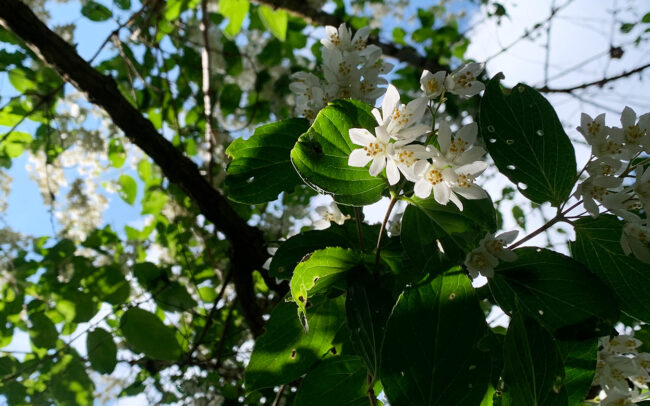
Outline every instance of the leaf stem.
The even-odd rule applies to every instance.
[[[377,399],[374,392],[374,384],[373,386],[374,380],[373,378],[369,373],[367,377],[368,387],[367,392],[370,406],[377,406]]]
[[[362,252],[365,252],[365,246],[364,242],[362,226],[361,217],[361,211],[359,207],[354,206],[355,218],[359,239],[360,247]]]
[[[375,268],[378,264],[380,259],[381,245],[383,234],[385,230],[390,214],[396,203],[398,199],[398,195],[392,195],[391,200],[388,207],[384,218],[380,228],[377,243],[376,249]]]

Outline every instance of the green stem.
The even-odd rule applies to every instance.
[[[361,215],[360,217],[361,212],[360,208],[355,206],[354,208],[356,225],[357,225],[357,229],[359,238],[360,246],[362,252],[365,252],[365,246],[363,236],[362,224],[361,219]]]
[[[374,384],[373,386],[374,380],[373,378],[369,373],[367,377],[368,387],[367,392],[370,406],[376,406],[378,405],[376,395],[375,397],[374,388]]]
[[[390,202],[388,207],[380,229],[378,238],[377,243],[376,249],[375,268],[378,264],[380,259],[381,245],[383,234],[385,230],[390,214],[396,203],[398,199],[397,195],[393,195]]]

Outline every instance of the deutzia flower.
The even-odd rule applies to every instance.
[[[475,179],[487,169],[488,163],[481,161],[476,161],[454,168],[445,168],[444,173],[444,177],[451,180],[450,184],[452,192],[449,199],[462,211],[464,206],[461,201],[456,197],[454,192],[465,198],[471,200],[476,200],[485,198],[488,196],[486,191],[474,183]]]
[[[330,227],[332,221],[339,225],[343,225],[346,220],[350,219],[350,215],[343,215],[343,214],[338,207],[334,201],[328,206],[320,206],[315,208],[316,213],[322,218],[314,222],[314,228],[319,229],[325,229]]]
[[[485,150],[480,147],[472,146],[476,142],[478,131],[478,125],[475,123],[471,123],[460,128],[453,138],[449,125],[445,122],[441,122],[439,126],[438,135],[438,142],[440,146],[440,152],[449,162],[458,165],[464,165],[481,159],[485,154]]]
[[[589,145],[593,145],[604,141],[607,135],[608,127],[605,126],[605,114],[603,113],[593,119],[588,115],[582,112],[581,117],[581,125],[576,129],[582,134]]]
[[[484,64],[474,63],[468,63],[460,67],[447,76],[445,80],[445,89],[451,93],[463,96],[474,96],[486,88],[483,83],[477,80],[477,78],[484,69]]]
[[[367,46],[367,41],[370,31],[370,27],[364,27],[358,30],[353,38],[350,30],[343,22],[337,30],[334,26],[326,26],[326,38],[321,39],[321,44],[327,49],[336,49],[342,52],[363,52],[361,51],[371,52],[375,49]]]
[[[602,202],[607,201],[607,196],[612,192],[607,189],[619,187],[622,183],[622,179],[620,178],[608,176],[597,176],[593,177],[589,177],[580,184],[578,186],[574,195],[579,198],[582,198],[585,209],[589,212],[592,217],[596,218],[599,214],[599,210],[597,202]]]
[[[590,161],[586,166],[586,170],[590,175],[595,176],[615,176],[620,175],[621,171],[623,168],[622,161],[612,158],[605,157]]]
[[[354,144],[364,147],[362,148],[353,150],[350,154],[348,160],[348,165],[355,167],[363,167],[371,161],[373,161],[368,172],[373,176],[377,176],[386,167],[389,182],[393,181],[395,184],[399,179],[399,171],[396,164],[393,159],[388,159],[393,149],[395,144],[390,143],[390,137],[384,127],[379,126],[375,128],[376,137],[367,130],[359,128],[354,128],[349,130],[349,135],[351,140]]]
[[[620,118],[622,128],[623,140],[631,153],[636,153],[644,149],[649,152],[650,146],[650,113],[644,114],[637,118],[636,114],[632,108],[626,106],[623,111]]]
[[[593,384],[601,386],[602,390],[599,396],[602,405],[630,405],[648,398],[647,393],[641,396],[637,388],[647,389],[650,378],[648,371],[650,354],[644,353],[639,354],[637,349],[642,343],[638,340],[626,335],[601,338],[596,371]],[[632,388],[629,383],[634,384]]]
[[[650,209],[650,166],[643,171],[643,168],[639,167],[636,170],[636,182],[633,189],[636,193],[644,208],[647,213]]]
[[[435,200],[442,205],[446,205],[449,201],[452,195],[451,187],[448,182],[453,182],[454,178],[453,174],[445,179],[445,168],[449,168],[449,163],[442,158],[434,159],[430,162],[426,160],[418,161],[415,165],[415,172],[418,179],[415,183],[414,188],[414,192],[417,197],[425,199],[429,197],[433,191]]]
[[[492,255],[483,247],[478,247],[468,254],[464,263],[468,270],[471,277],[476,279],[480,274],[488,278],[494,277],[494,269],[499,263],[498,259]]]
[[[411,145],[399,146],[400,142],[396,142],[393,147],[390,157],[395,163],[400,172],[404,174],[405,178],[412,182],[416,182],[418,178],[415,172],[416,164],[419,161],[428,158],[430,155],[426,148],[422,145]]]
[[[642,262],[650,264],[650,227],[639,222],[633,221],[629,221],[624,225],[621,237],[621,244],[623,251],[626,255],[633,254],[636,258]]]
[[[423,70],[422,74],[420,79],[421,89],[425,94],[428,99],[432,99],[437,98],[441,94],[444,89],[444,85],[445,81],[446,73],[445,71],[439,71],[434,74],[427,70]]]
[[[489,233],[480,241],[479,245],[489,252],[492,255],[503,261],[510,262],[517,260],[517,256],[513,251],[506,248],[505,247],[514,241],[518,234],[517,230],[506,232],[495,236]]]
[[[372,112],[379,125],[385,127],[390,137],[397,139],[413,140],[428,131],[429,127],[422,124],[418,124],[421,120],[426,110],[427,102],[427,98],[418,98],[413,100],[406,105],[400,103],[400,96],[398,91],[393,85],[389,85],[382,101],[382,109],[381,114],[378,109],[373,109]]]

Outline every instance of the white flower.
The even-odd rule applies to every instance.
[[[588,115],[582,112],[581,117],[581,125],[576,129],[582,134],[589,145],[593,145],[604,141],[608,132],[608,127],[605,126],[605,113],[598,115],[594,120]]]
[[[484,64],[474,63],[468,63],[460,67],[447,76],[445,80],[445,87],[448,92],[463,96],[474,96],[486,88],[483,83],[477,80],[477,78],[484,68]]]
[[[398,91],[393,85],[389,85],[384,96],[381,113],[375,108],[372,112],[380,126],[384,126],[389,136],[398,140],[405,139],[410,141],[425,133],[430,128],[426,125],[418,124],[421,120],[426,110],[427,102],[427,98],[418,98],[413,100],[406,105],[400,103],[400,96]]]
[[[433,190],[435,200],[440,204],[445,205],[448,203],[452,195],[451,187],[448,182],[452,182],[454,177],[445,179],[445,170],[449,165],[443,158],[434,158],[432,162],[423,160],[419,161],[415,164],[415,172],[418,179],[415,183],[414,188],[415,195],[420,198],[428,198]]]
[[[476,178],[488,168],[488,163],[481,161],[477,161],[455,168],[447,168],[444,170],[446,179],[451,179],[450,183],[452,191],[450,199],[462,212],[463,208],[462,202],[455,196],[454,192],[467,199],[472,200],[482,199],[488,196],[486,191],[476,184],[474,182]]]
[[[337,30],[334,26],[325,26],[327,37],[320,40],[321,42],[326,49],[336,49],[345,52],[362,51],[367,48],[367,41],[370,31],[370,27],[364,27],[357,31],[353,38],[350,30],[343,22]]]
[[[494,269],[499,263],[498,259],[491,254],[483,247],[478,247],[470,252],[467,256],[464,263],[468,270],[470,275],[474,278],[478,277],[480,274],[489,278],[494,276]]]
[[[643,114],[637,119],[636,113],[631,108],[626,106],[623,111],[620,118],[622,128],[623,140],[631,153],[636,153],[644,149],[647,151],[650,147],[650,113]]]
[[[401,142],[397,142],[393,145],[390,157],[395,163],[400,172],[404,174],[405,178],[412,182],[416,182],[418,178],[415,172],[416,164],[419,160],[427,159],[430,155],[426,148],[422,145],[415,144],[411,145],[400,146]]]
[[[328,206],[320,206],[315,208],[316,213],[322,218],[314,222],[314,228],[319,229],[325,229],[330,227],[332,221],[339,225],[343,225],[346,220],[350,219],[350,215],[343,215],[343,214],[338,207],[334,201]]]
[[[639,222],[635,222],[631,221],[626,223],[623,228],[623,231],[621,237],[621,245],[624,253],[628,256],[631,252],[639,261],[650,264],[650,227],[643,225]]]
[[[623,168],[622,161],[614,158],[604,157],[589,162],[586,167],[586,171],[593,176],[615,176],[620,175],[621,171]]]
[[[640,340],[628,335],[617,335],[619,336],[614,336],[608,339],[604,339],[601,343],[604,351],[613,352],[621,354],[637,354],[637,348],[643,344]]]
[[[642,167],[637,167],[636,172],[636,182],[633,189],[636,193],[644,208],[647,213],[650,208],[650,167],[646,167],[645,172]]]
[[[502,233],[495,237],[494,235],[489,233],[481,240],[479,245],[492,255],[503,261],[511,262],[516,260],[517,256],[513,251],[506,248],[505,247],[514,241],[518,234],[517,230]]]
[[[609,176],[597,176],[587,178],[580,184],[578,186],[574,195],[579,198],[583,198],[583,204],[585,208],[590,214],[594,218],[598,216],[599,212],[597,201],[602,203],[611,192],[607,189],[619,187],[622,183],[622,179]]]
[[[460,128],[455,137],[452,137],[451,129],[445,121],[440,123],[438,133],[438,142],[440,146],[440,152],[449,162],[458,165],[463,165],[480,160],[485,154],[484,148],[472,146],[476,142],[478,131],[478,125],[474,122]]]
[[[348,159],[348,165],[355,167],[363,167],[372,160],[369,172],[372,176],[377,176],[385,167],[390,184],[395,184],[400,179],[399,171],[395,162],[393,159],[388,159],[392,153],[395,146],[402,146],[400,145],[390,143],[390,138],[384,127],[379,126],[375,128],[376,137],[367,130],[359,128],[354,128],[349,130],[349,135],[352,142],[363,147],[352,151]]]
[[[428,99],[432,99],[436,98],[441,94],[444,89],[444,85],[445,81],[446,73],[445,71],[439,71],[434,74],[427,70],[423,70],[422,74],[420,79],[421,89],[425,94]]]

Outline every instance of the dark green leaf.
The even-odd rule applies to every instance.
[[[393,39],[394,42],[401,45],[405,45],[405,41],[404,40],[406,33],[401,27],[397,27],[395,28],[394,28],[392,33]]]
[[[175,312],[188,310],[194,308],[197,304],[188,292],[187,289],[177,282],[169,282],[166,287],[156,290],[154,297],[159,306],[165,310]]]
[[[131,6],[131,0],[114,0],[114,2],[120,9],[125,10],[129,10]]]
[[[367,382],[367,371],[362,361],[356,356],[342,355],[325,359],[306,375],[296,395],[295,406],[365,406],[369,404],[366,392]]]
[[[153,359],[162,360],[174,361],[178,360],[181,354],[181,349],[175,335],[174,329],[165,325],[157,316],[145,310],[138,308],[131,308],[122,315],[120,322],[120,328],[128,344],[136,351],[141,352]]]
[[[31,327],[29,331],[29,335],[33,345],[42,348],[55,348],[58,337],[58,333],[54,324],[51,319],[46,316],[44,312],[36,312],[29,316]]]
[[[488,332],[485,319],[468,277],[457,271],[438,276],[432,281],[406,290],[399,299],[389,320],[384,344],[381,380],[388,399],[394,406],[409,405],[442,405],[473,406],[479,404],[487,389],[491,370],[489,353],[478,348],[478,343]]]
[[[89,377],[84,366],[77,356],[66,354],[58,360],[52,369],[52,378],[48,385],[52,393],[57,405],[66,406],[89,406],[93,404],[94,398],[94,383]]]
[[[525,230],[526,228],[526,218],[524,213],[522,209],[518,206],[513,206],[512,211],[513,216],[518,226]]]
[[[108,374],[112,373],[117,363],[117,347],[113,340],[113,336],[108,332],[101,328],[96,328],[89,333],[88,332],[86,346],[88,355],[88,358],[93,369],[102,374]]]
[[[580,219],[575,223],[576,241],[571,244],[571,250],[574,258],[583,263],[612,289],[618,300],[622,311],[645,322],[650,322],[650,272],[648,272],[648,265],[642,263],[633,256],[627,256],[623,253],[620,241],[624,222],[619,220],[615,216],[602,214],[597,219],[587,218]]]
[[[305,314],[309,295],[321,291],[338,282],[345,281],[346,272],[352,268],[360,262],[360,255],[355,251],[338,247],[332,247],[319,250],[314,252],[298,264],[293,274],[290,284],[291,294],[299,309],[299,314]]]
[[[92,0],[87,0],[83,6],[82,5],[81,14],[91,20],[96,22],[103,21],[107,20],[112,17],[112,12],[108,8],[103,5]]]
[[[557,207],[568,198],[576,179],[576,164],[573,146],[550,103],[534,89],[523,84],[516,85],[507,96],[503,93],[499,81],[503,77],[500,73],[489,82],[480,104],[479,115],[480,132],[485,140],[487,148],[499,170],[518,186],[520,193],[536,203],[550,202]]]
[[[124,201],[130,205],[134,204],[137,193],[137,184],[134,179],[130,176],[125,174],[121,174],[118,180],[120,187],[118,191],[120,196]]]
[[[564,370],[561,357],[556,344],[550,333],[534,319],[526,317],[516,311],[510,322],[504,343],[504,365],[503,376],[505,383],[505,389],[504,396],[508,405],[553,406],[567,406],[567,393],[564,384]]]
[[[291,119],[265,125],[257,128],[253,136],[247,140],[237,139],[229,146],[226,153],[234,159],[228,167],[228,175],[225,180],[229,198],[236,201],[249,204],[263,203],[276,199],[281,191],[291,191],[301,183],[300,179],[290,161],[290,152],[297,139],[309,127],[309,121],[302,119]]]
[[[112,304],[120,304],[125,302],[130,293],[130,286],[128,282],[125,278],[120,266],[113,264],[94,269],[91,273],[84,278],[85,284],[92,294],[102,300]]]
[[[564,382],[569,399],[568,406],[582,406],[591,387],[595,373],[597,360],[598,342],[596,338],[582,341],[557,341],[558,347],[563,360],[565,374],[565,378]]]
[[[241,100],[242,92],[241,88],[235,84],[226,84],[222,89],[219,98],[219,103],[221,110],[224,115],[228,115],[234,113],[239,106]],[[241,137],[235,141],[242,140]]]
[[[312,301],[313,306],[309,310],[307,317],[310,328],[309,332],[305,332],[297,317],[295,303],[281,302],[273,311],[270,318],[265,327],[266,331],[256,342],[250,361],[246,369],[245,384],[248,391],[285,384],[298,378],[307,371],[333,347],[332,342],[337,332],[344,323],[344,299],[340,297],[336,299],[328,299],[323,296],[319,296]]]
[[[351,150],[358,147],[349,140],[349,128],[365,128],[372,132],[377,124],[371,113],[371,107],[363,103],[352,100],[336,100],[320,112],[313,124],[305,134],[301,135],[291,153],[291,158],[295,167],[305,182],[319,192],[330,194],[338,202],[351,205],[366,205],[376,202],[382,197],[382,193],[388,185],[386,180],[382,177],[374,177],[370,175],[367,168],[352,167],[348,165],[348,158]]]
[[[423,273],[440,273],[463,260],[468,252],[477,246],[479,240],[484,237],[486,233],[496,231],[496,217],[494,208],[490,199],[470,200],[461,199],[465,208],[461,212],[453,203],[443,206],[437,203],[433,198],[426,199],[412,198],[412,204],[405,211],[402,221],[401,238],[403,247],[409,257]]]
[[[287,10],[281,9],[274,10],[267,6],[263,6],[258,7],[258,14],[265,27],[277,38],[281,41],[285,41],[287,32],[288,18]]]
[[[642,18],[641,21],[644,23],[650,23],[650,12],[646,13]]]
[[[502,262],[496,270],[494,277],[489,279],[489,287],[497,303],[508,312],[514,311],[517,303],[520,311],[524,312],[527,316],[535,318],[551,331],[561,336],[581,339],[603,335],[618,319],[619,312],[617,302],[610,289],[600,280],[588,271],[582,264],[571,258],[550,250],[528,247],[515,250],[519,258],[513,262]]]

